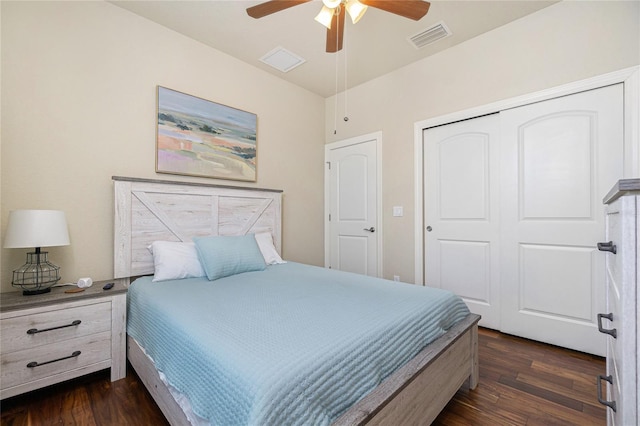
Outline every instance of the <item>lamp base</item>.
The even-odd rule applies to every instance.
[[[21,267],[13,271],[13,277],[12,286],[21,288],[23,291],[23,295],[34,295],[46,293],[51,291],[51,287],[60,280],[59,267],[49,262],[47,258],[47,252],[42,252],[38,246],[35,252],[27,253],[27,262]]]
[[[51,287],[46,288],[37,290],[23,290],[22,294],[26,296],[31,295],[35,295],[47,293],[51,292]]]

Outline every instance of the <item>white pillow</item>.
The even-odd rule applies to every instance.
[[[153,256],[155,270],[154,275],[153,282],[176,279],[199,277],[206,276],[199,259],[194,242],[181,242],[155,241],[148,247]]]
[[[280,256],[274,246],[272,237],[271,233],[267,232],[263,232],[254,234],[256,240],[259,248],[262,254],[267,265],[278,264],[286,263]]]

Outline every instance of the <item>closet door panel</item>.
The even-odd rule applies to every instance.
[[[574,111],[564,111],[538,118],[520,126],[517,137],[518,143],[521,184],[520,204],[521,219],[529,220],[544,219],[591,219],[593,215],[592,208],[593,204],[591,188],[594,180],[594,129],[596,118],[592,112]]]
[[[601,200],[623,171],[623,116],[622,85],[616,85],[521,107],[501,112],[501,265],[501,329],[506,332],[594,354],[605,355],[605,338],[597,331],[596,314],[604,309],[604,257],[597,251],[596,243],[603,240],[605,225]]]
[[[499,225],[498,206],[499,170],[499,118],[497,114],[424,130],[425,198],[425,284],[450,290],[462,297],[472,312],[482,315],[481,326],[499,329]]]

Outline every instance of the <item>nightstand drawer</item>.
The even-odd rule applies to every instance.
[[[70,347],[66,344],[60,344],[61,341],[111,330],[111,302],[106,302],[64,309],[64,305],[60,305],[54,310],[10,318],[2,319],[1,323],[2,333],[0,337],[0,342],[3,354],[26,349],[32,350],[37,347],[55,343],[63,347]]]
[[[69,371],[82,368],[103,361],[108,361],[111,357],[111,334],[109,330],[101,333],[76,338],[66,341],[62,344],[52,344],[10,353],[3,353],[1,357],[1,387],[5,389]]]

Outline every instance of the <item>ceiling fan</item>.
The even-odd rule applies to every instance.
[[[430,6],[429,2],[421,0],[323,0],[323,6],[321,11],[315,19],[327,28],[326,47],[326,52],[334,53],[342,49],[343,41],[345,14],[348,12],[354,24],[362,17],[368,6],[376,8],[414,20],[419,20],[427,14]],[[248,15],[257,19],[312,0],[270,0],[247,9]]]

